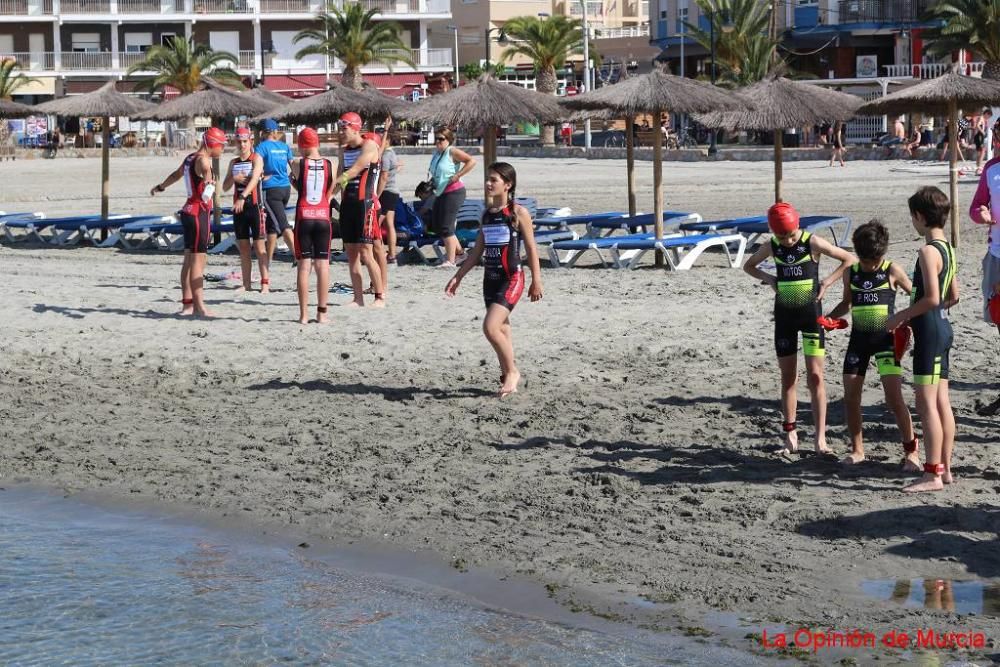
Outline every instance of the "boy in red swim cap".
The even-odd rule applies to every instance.
[[[815,428],[815,452],[821,454],[831,453],[826,443],[826,393],[824,381],[825,338],[823,329],[816,320],[822,315],[821,300],[827,289],[838,281],[856,258],[846,251],[799,228],[799,214],[789,203],[779,202],[768,210],[768,223],[773,235],[769,242],[761,246],[745,263],[744,270],[750,275],[771,286],[776,293],[774,306],[775,348],[781,373],[784,446],[788,453],[797,452],[796,409],[797,361],[798,335],[802,333],[802,344]],[[841,262],[836,270],[821,282],[819,275],[819,257],[826,255]],[[777,275],[771,275],[757,267],[770,256],[774,259]]]
[[[182,307],[180,314],[186,316],[194,314],[203,317],[211,317],[204,304],[204,270],[207,263],[207,252],[210,235],[210,213],[213,207],[213,197],[216,179],[212,169],[212,159],[220,157],[227,143],[227,137],[223,130],[212,126],[204,133],[201,146],[197,151],[186,156],[179,167],[162,182],[151,188],[150,196],[161,193],[168,187],[179,180],[184,179],[187,191],[187,198],[180,215],[184,239],[184,258],[181,271]]]

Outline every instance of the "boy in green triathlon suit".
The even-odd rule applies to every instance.
[[[886,330],[893,331],[909,322],[913,332],[913,380],[917,409],[921,422],[925,445],[924,475],[921,479],[905,487],[904,492],[940,491],[945,484],[952,484],[951,460],[955,439],[956,426],[949,395],[949,357],[953,334],[947,311],[960,300],[956,276],[957,268],[954,249],[946,239],[943,228],[949,217],[951,202],[941,190],[932,186],[922,188],[908,199],[913,228],[925,237],[926,243],[920,251],[914,273],[911,306],[889,318]]]
[[[865,460],[862,430],[863,425],[861,404],[865,375],[870,362],[874,361],[881,379],[886,402],[894,414],[904,448],[903,469],[912,472],[921,471],[912,419],[902,393],[902,369],[896,357],[893,335],[886,330],[886,324],[895,311],[896,292],[900,290],[909,295],[912,289],[911,281],[901,266],[885,259],[889,241],[888,231],[879,221],[873,220],[856,229],[852,237],[854,249],[860,260],[844,273],[843,282],[844,288],[842,301],[829,313],[828,319],[835,320],[851,312],[852,327],[843,370],[846,421],[851,441],[851,452],[841,461],[849,466]]]
[[[802,333],[802,344],[815,428],[815,451],[819,454],[830,454],[825,435],[827,401],[824,381],[825,333],[818,321],[822,314],[821,300],[827,289],[836,282],[856,259],[852,254],[799,228],[799,215],[790,204],[779,202],[768,210],[768,223],[773,235],[769,243],[763,244],[745,263],[744,270],[750,275],[771,286],[776,293],[774,309],[775,347],[781,374],[784,447],[787,452],[794,453],[798,447],[796,424],[797,397],[796,392],[798,334]],[[824,280],[819,280],[819,257],[826,255],[841,262],[836,270]],[[757,267],[769,257],[773,257],[776,267],[776,276],[766,273]]]

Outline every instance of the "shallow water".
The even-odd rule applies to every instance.
[[[637,631],[601,632],[493,609],[461,594],[405,578],[361,572],[339,566],[304,549],[252,540],[223,530],[131,509],[110,509],[35,491],[0,491],[0,592],[5,608],[0,620],[0,663],[5,664],[319,664],[497,665],[516,664],[630,665],[661,664],[751,664],[757,661],[750,655],[681,638]]]
[[[952,611],[961,614],[972,613],[996,617],[1000,617],[1000,586],[973,580],[968,581],[944,579],[882,579],[862,582],[862,590],[865,594],[880,600],[891,601],[906,607]]]

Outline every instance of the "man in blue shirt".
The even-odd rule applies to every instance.
[[[278,141],[279,127],[274,119],[265,119],[262,124],[264,140],[258,144],[255,151],[263,160],[262,184],[267,221],[267,250],[269,262],[272,261],[278,235],[282,236],[288,248],[294,253],[294,237],[285,210],[290,198],[289,166],[293,158],[292,149],[283,141]]]

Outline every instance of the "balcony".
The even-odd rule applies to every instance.
[[[110,0],[61,0],[60,5],[60,14],[111,14],[111,4]]]
[[[52,0],[0,0],[0,16],[36,16],[53,15]]]
[[[173,14],[177,13],[177,3],[181,4],[183,10],[183,0],[166,0],[161,2],[161,0],[117,0],[118,14],[127,14],[131,15],[140,14]]]
[[[598,27],[590,29],[591,38],[597,40],[604,39],[648,37],[650,33],[649,23],[646,23],[636,26],[609,28]]]
[[[887,65],[882,67],[886,70],[886,77],[895,78],[933,79],[952,71],[954,65],[950,63],[926,63],[910,65]],[[965,64],[965,75],[982,77],[984,62],[974,62]]]
[[[193,0],[193,12],[197,14],[254,14],[254,7],[246,0]]]
[[[839,0],[839,22],[843,24],[866,23],[882,24],[891,23],[915,23],[920,21],[924,13],[934,4],[934,0]]]
[[[310,0],[259,0],[260,13],[265,14],[306,13],[314,14],[322,9],[322,3],[316,2],[315,3]]]
[[[37,52],[33,53],[25,52],[0,53],[0,62],[13,60],[26,72],[50,71],[54,69],[54,53],[50,52]]]
[[[89,71],[108,72],[113,69],[112,53],[108,52],[61,52],[61,69],[64,71]]]

